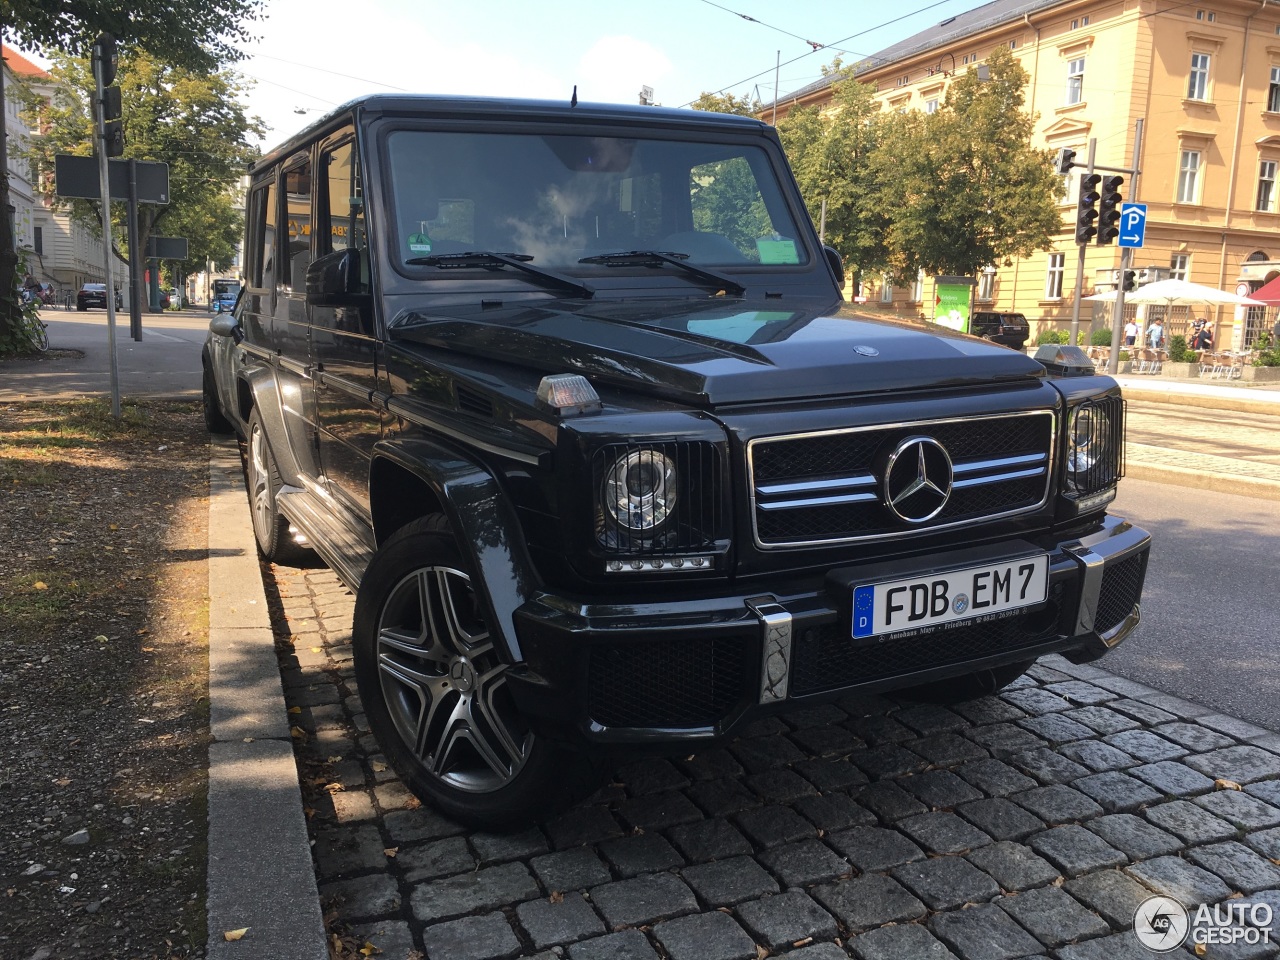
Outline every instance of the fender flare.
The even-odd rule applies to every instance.
[[[236,377],[237,396],[233,399],[236,417],[244,424],[246,437],[250,410],[257,409],[263,421],[268,444],[283,482],[291,486],[299,486],[300,468],[290,443],[272,442],[272,438],[288,437],[284,413],[274,370],[268,362],[259,358],[256,362],[244,364]]]
[[[542,591],[542,583],[528,551],[515,509],[496,476],[486,467],[465,456],[457,449],[428,436],[379,441],[373,448],[371,475],[380,459],[393,463],[429,487],[445,513],[463,554],[469,558],[477,575],[474,585],[500,650],[512,664],[523,660],[515,624],[515,611]]]

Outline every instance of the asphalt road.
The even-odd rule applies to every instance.
[[[37,396],[44,399],[90,395],[110,395],[108,320],[106,310],[70,311],[47,308],[40,313],[48,328],[51,353],[36,360],[10,364],[0,384],[0,400],[17,400]],[[121,395],[156,394],[170,396],[199,396],[201,387],[200,353],[211,315],[201,309],[142,314],[142,341],[134,341],[130,336],[128,312],[117,313],[115,329],[118,379]],[[58,356],[59,350],[79,350],[84,357]]]
[[[1280,528],[1277,505],[1273,502],[1127,478],[1112,511],[1148,529],[1155,538],[1142,607],[1142,622],[1135,634],[1098,664],[1105,669],[1217,710],[1272,727],[1280,715],[1280,659],[1277,655],[1280,590]],[[1195,422],[1210,419],[1218,411],[1196,411]],[[1129,438],[1136,439],[1132,418]]]

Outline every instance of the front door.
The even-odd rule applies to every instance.
[[[321,466],[329,491],[369,517],[368,483],[372,449],[381,437],[381,418],[371,399],[378,386],[378,346],[371,297],[361,297],[359,306],[310,306],[313,363]],[[318,158],[316,248],[318,256],[347,249],[360,253],[362,294],[370,291],[368,244],[360,166],[353,132],[347,129],[323,145]]]

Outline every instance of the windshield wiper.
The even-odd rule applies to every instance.
[[[687,262],[689,255],[684,253],[649,250],[636,250],[596,255],[582,258],[577,262],[587,264],[600,264],[612,266],[634,265],[655,266],[665,264],[673,266],[727,293],[738,296],[745,294],[745,287],[733,280],[724,276],[701,268]]]
[[[462,253],[433,255],[413,258],[404,261],[408,265],[435,266],[444,269],[491,268],[505,266],[512,267],[535,279],[544,286],[568,291],[582,298],[592,298],[595,292],[593,288],[569,277],[529,264],[533,257],[526,254],[472,251]]]

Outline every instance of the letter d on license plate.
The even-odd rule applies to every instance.
[[[1039,555],[916,577],[854,587],[852,637],[861,638],[942,625],[950,622],[1018,609],[1043,602],[1047,596],[1048,555]]]

